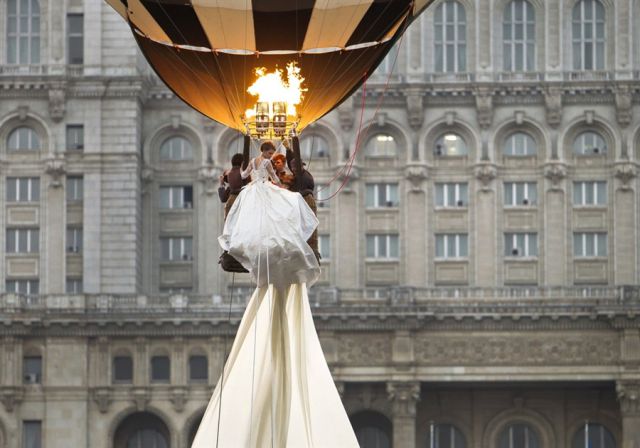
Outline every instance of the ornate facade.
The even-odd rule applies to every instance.
[[[319,209],[323,278],[311,291],[316,324],[328,362],[363,447],[428,448],[582,448],[640,448],[640,244],[640,180],[640,0],[498,0],[438,0],[423,14],[361,90],[302,135],[303,153],[318,185]],[[218,176],[240,148],[238,135],[186,108],[149,70],[121,18],[99,0],[0,0],[0,286],[0,448],[53,448],[188,447],[218,377],[251,286],[246,277],[225,275],[217,265],[223,211],[216,194]]]

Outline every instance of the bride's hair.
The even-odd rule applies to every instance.
[[[263,152],[270,150],[271,150],[275,151],[276,149],[274,144],[270,141],[266,141],[264,142],[263,142],[260,148],[260,151]]]

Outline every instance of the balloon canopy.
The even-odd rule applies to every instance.
[[[332,110],[359,87],[385,56],[406,27],[432,0],[139,0],[105,0],[129,23],[139,46],[153,68],[170,89],[190,106],[207,116],[230,127],[246,132],[246,110],[256,108],[257,97],[247,91],[256,81],[259,75],[280,70],[283,75],[292,62],[302,82],[302,97],[295,111],[298,131]]]

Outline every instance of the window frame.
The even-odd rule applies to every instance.
[[[527,0],[512,0],[505,5],[503,12],[503,33],[502,37],[503,51],[503,70],[506,72],[531,72],[536,70],[536,16],[534,6]],[[522,37],[518,39],[517,32],[519,26],[522,30]],[[519,5],[522,9],[519,18],[516,10]],[[522,49],[522,53],[518,56],[517,49],[520,45]],[[521,62],[521,69],[517,68],[518,62]],[[506,29],[509,29],[509,37],[507,37]],[[533,55],[529,58],[530,51]],[[509,18],[506,17],[509,12]]]
[[[42,420],[22,420],[22,448],[42,448],[43,444],[42,443],[43,438],[42,427]],[[30,437],[27,435],[29,426],[34,428],[35,434],[34,436],[37,441],[35,447],[33,443],[30,443]]]
[[[81,175],[68,175],[66,179],[66,190],[65,199],[67,203],[79,203],[83,202],[84,198],[84,177]]]
[[[536,140],[532,135],[527,132],[521,131],[516,131],[510,133],[504,140],[502,151],[503,156],[517,158],[532,157],[536,157],[538,152],[538,145]],[[516,138],[520,135],[525,136],[523,141],[525,150],[521,155],[517,151],[518,147]],[[532,150],[528,152],[529,146],[532,146]]]
[[[31,255],[40,253],[40,237],[39,228],[35,227],[6,227],[6,239],[5,250],[6,254],[17,255]],[[23,248],[22,234],[25,233],[26,248]],[[11,243],[12,249],[10,246]]]
[[[5,38],[6,40],[6,56],[5,60],[7,65],[33,65],[40,64],[41,60],[41,12],[39,0],[29,0],[27,4],[29,10],[25,12],[21,10],[23,2],[16,0],[8,0],[6,7],[7,14]],[[27,54],[23,56],[21,45],[22,39],[26,39],[27,44],[25,49]],[[27,29],[23,30],[21,24],[26,16]],[[11,46],[13,46],[15,59],[11,61]],[[11,23],[13,19],[15,22],[15,31],[11,31]],[[15,5],[15,13],[11,13],[11,4]]]
[[[66,151],[79,152],[84,150],[84,124],[67,124],[65,128],[65,133],[66,141],[65,143]]]
[[[169,262],[192,262],[194,258],[193,236],[164,236],[160,238],[160,261],[164,263]],[[175,249],[174,244],[179,243],[179,254],[177,259],[173,253]],[[164,245],[166,242],[169,256],[165,257],[165,249]]]
[[[386,132],[378,132],[370,137],[365,144],[365,157],[373,159],[388,158],[394,158],[398,156],[399,152],[399,148],[397,139],[393,134]],[[378,142],[387,142],[383,144],[383,150],[379,149],[377,144],[371,144],[375,141]],[[388,143],[393,142],[393,147]],[[381,140],[381,136],[386,139]]]
[[[66,27],[67,36],[66,34],[67,52],[67,63],[70,65],[84,65],[84,13],[68,13],[66,17]],[[81,32],[73,32],[71,29],[71,19],[81,18]],[[77,40],[80,40],[80,54],[75,56],[77,60],[72,57],[72,42]]]
[[[195,354],[191,354],[188,359],[188,377],[190,383],[204,383],[208,382],[209,378],[209,361],[207,356],[201,354],[199,355]],[[201,378],[194,378],[193,373],[193,368],[192,361],[197,358],[200,359],[204,359],[205,366],[204,373],[205,371],[205,376]]]
[[[573,232],[573,255],[575,259],[605,258],[608,257],[609,251],[608,243],[609,244],[608,232],[604,231],[588,231],[586,232]],[[589,248],[589,237],[593,236],[592,246]],[[601,248],[604,248],[604,254],[599,252]],[[589,255],[589,249],[592,249],[593,253]],[[600,240],[604,237],[604,241]]]
[[[539,243],[538,232],[504,232],[504,257],[507,259],[537,259],[539,256]],[[520,253],[519,237],[522,237],[522,253]],[[508,239],[512,240],[510,244],[508,244]],[[518,251],[517,253],[513,253],[514,249]],[[536,253],[531,253],[533,248]],[[530,242],[533,238],[534,242]]]
[[[573,5],[571,16],[571,36],[572,60],[573,70],[578,71],[594,71],[605,70],[607,60],[606,44],[607,40],[606,19],[606,10],[603,4],[598,0],[579,0]],[[586,4],[591,1],[591,19],[586,19]],[[591,37],[585,37],[587,25],[591,28]],[[586,63],[590,47],[591,67]],[[598,35],[599,24],[601,26],[602,34]],[[602,18],[598,17],[598,12],[602,12]],[[579,26],[579,35],[576,35],[576,30]],[[601,56],[597,55],[600,50]]]
[[[135,366],[134,361],[132,356],[128,354],[124,354],[122,355],[116,355],[112,356],[111,361],[112,367],[111,371],[112,375],[112,384],[132,384],[134,379],[135,371]],[[126,366],[124,366],[130,375],[126,378],[122,379],[118,378],[117,371],[118,367],[117,362],[119,360],[124,361],[126,360],[129,364]]]
[[[503,205],[505,208],[524,207],[530,208],[533,207],[537,207],[538,203],[538,188],[537,181],[504,181],[503,186]],[[522,200],[518,202],[518,195],[520,186],[522,190]],[[507,200],[508,196],[507,191],[510,191],[511,199],[510,204]]]
[[[463,158],[469,156],[469,146],[466,140],[463,136],[456,132],[446,132],[442,134],[435,140],[433,150],[434,156],[437,158]],[[450,151],[451,145],[447,145],[445,141],[450,140],[446,137],[456,137],[456,141],[461,141],[463,146],[463,151],[459,153],[451,153]],[[456,144],[456,148],[459,146]]]
[[[606,207],[608,204],[608,182],[605,180],[591,180],[587,181],[577,180],[573,182],[573,207]],[[591,189],[591,195],[593,199],[593,203],[586,200],[589,198],[588,190]],[[600,191],[600,187],[604,188],[603,189],[602,195]]]
[[[530,424],[523,422],[515,422],[505,426],[498,436],[498,448],[542,448],[539,435],[535,429]],[[527,438],[524,445],[515,445],[513,439],[513,430],[519,427],[522,427],[527,435],[530,434],[531,438]],[[505,436],[508,437],[508,445],[504,446],[502,443],[504,437],[508,430],[509,434]],[[533,443],[530,441],[533,440]]]
[[[331,241],[330,234],[318,234],[318,250],[320,254],[322,261],[326,261],[330,260],[331,256]]]
[[[575,135],[572,145],[572,151],[575,157],[606,157],[609,153],[607,141],[601,133],[595,130],[585,130]],[[590,148],[587,147],[587,143],[585,140],[587,135],[594,137],[594,145]],[[600,150],[596,143],[602,142],[602,149]]]
[[[6,199],[8,203],[36,203],[40,202],[40,177],[17,177],[11,176],[6,178]],[[22,183],[26,181],[26,200],[21,200],[22,188]],[[15,197],[10,197],[10,192],[12,189],[10,186],[10,182],[15,182],[13,189],[15,192]]]
[[[40,355],[27,355],[23,357],[22,362],[23,384],[28,385],[41,385],[43,377],[43,357]],[[29,371],[29,361],[37,361],[37,365],[38,367],[35,372]],[[27,380],[27,376],[35,375],[35,379],[33,381]]]
[[[150,383],[160,383],[167,384],[171,383],[171,358],[167,355],[155,355],[150,358],[149,363],[149,379]],[[159,377],[158,369],[166,367],[167,376]],[[161,361],[166,362],[166,366],[161,366],[155,365],[153,364]]]
[[[468,56],[467,45],[467,34],[468,36],[466,11],[463,4],[456,0],[445,0],[439,4],[434,13],[433,49],[434,65],[434,72],[439,73],[463,73],[467,71],[467,60]],[[448,36],[448,27],[453,27],[453,36]],[[449,7],[453,9],[452,15],[453,19],[449,20]],[[449,60],[450,56],[453,60],[451,65]],[[451,55],[448,54],[451,49]]]
[[[32,127],[27,125],[22,125],[14,128],[8,133],[6,143],[7,150],[9,154],[17,154],[38,152],[42,150],[42,141],[40,136],[36,130]],[[24,131],[28,133],[26,134],[27,146],[21,146],[21,139],[23,138],[19,133]],[[15,146],[12,142],[14,138],[15,134]]]
[[[468,207],[469,203],[468,199],[469,197],[468,186],[468,182],[435,182],[435,205],[436,209],[460,209]],[[454,204],[449,204],[449,189],[454,188],[453,197]],[[442,201],[439,200],[440,187],[442,190]]]
[[[182,135],[173,135],[163,140],[159,149],[159,160],[164,163],[170,163],[193,162],[195,158],[195,151],[194,146],[188,138]],[[174,144],[175,142],[179,142],[179,147],[175,148]],[[176,153],[179,153],[180,157],[176,157]]]
[[[396,208],[400,206],[399,187],[399,182],[376,182],[374,183],[365,183],[365,206],[369,209],[381,209]],[[380,196],[382,187],[384,190],[384,196],[385,198],[384,205],[380,204]],[[370,190],[373,198],[373,204],[369,201],[370,195]],[[394,188],[395,190],[395,201],[388,199],[393,197]]]
[[[66,233],[66,254],[82,254],[83,250],[83,226],[67,226]]]
[[[400,259],[400,241],[399,234],[395,233],[378,233],[374,234],[366,234],[366,259],[371,260],[392,261],[396,261]],[[382,247],[381,240],[384,237],[386,246],[385,254],[382,254],[381,245]],[[374,251],[373,255],[370,255],[369,249],[370,241],[373,241],[374,247]],[[397,254],[393,255],[391,250],[394,238],[395,240],[395,246],[397,249]]]
[[[9,278],[5,280],[5,292],[10,293],[25,295],[39,295],[39,279],[15,279]],[[20,292],[21,285],[25,285],[25,292]],[[10,287],[10,284],[14,284],[13,288]]]
[[[435,260],[440,261],[463,260],[467,260],[469,257],[469,242],[468,233],[435,233]],[[449,249],[452,242],[454,249],[454,255],[449,255]],[[439,254],[439,240],[442,240],[442,246],[443,250],[441,254]],[[463,241],[466,243],[463,245]],[[463,251],[463,247],[466,249]]]
[[[159,210],[192,210],[194,207],[194,194],[192,185],[161,185],[159,188]],[[163,191],[168,190],[168,205],[166,208],[163,204]],[[178,207],[174,204],[176,198],[182,198],[177,202],[182,205]],[[189,195],[188,190],[190,193],[191,201],[186,200]],[[181,189],[181,194],[176,193]]]
[[[303,160],[326,159],[330,157],[330,148],[329,141],[324,136],[314,133],[303,137],[305,138],[300,139],[300,152]],[[317,140],[321,142],[319,146],[316,142]],[[308,145],[310,148],[306,149]]]

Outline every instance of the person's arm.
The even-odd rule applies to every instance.
[[[243,160],[242,169],[245,171],[250,164],[250,154],[251,138],[249,135],[245,135],[244,138],[243,156]]]
[[[251,161],[246,168],[241,173],[242,180],[248,178],[253,169],[253,161]]]

